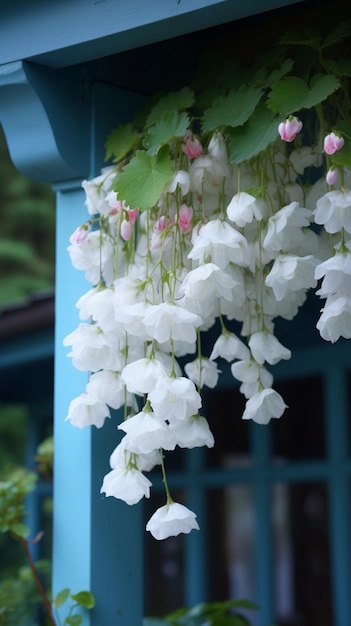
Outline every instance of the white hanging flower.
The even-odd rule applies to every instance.
[[[72,351],[67,355],[72,357],[73,364],[78,370],[95,372],[102,369],[117,371],[121,369],[121,360],[117,345],[112,343],[112,337],[107,335],[95,324],[82,324],[71,333],[64,338],[63,343],[64,346],[72,346]]]
[[[84,180],[82,183],[82,188],[84,189],[86,196],[85,204],[90,215],[101,214],[106,213],[106,197],[113,184],[113,180],[112,175],[114,170],[111,168],[106,168],[102,174],[90,180]]]
[[[105,402],[98,401],[86,392],[81,394],[70,402],[67,416],[64,421],[70,421],[71,424],[76,427],[81,428],[94,425],[98,428],[102,427],[106,418],[110,418],[110,412]]]
[[[248,343],[252,354],[256,362],[262,365],[265,361],[272,365],[277,363],[284,358],[286,360],[291,358],[291,351],[283,346],[273,334],[263,331],[252,334]]]
[[[217,384],[220,371],[217,366],[214,362],[204,357],[195,359],[194,361],[185,364],[184,368],[187,375],[198,387],[206,386],[210,388],[214,388]]]
[[[121,378],[130,393],[135,393],[139,395],[142,395],[149,392],[154,389],[158,381],[167,376],[167,373],[162,363],[158,359],[152,358],[141,358],[125,366],[121,374]]]
[[[259,424],[268,424],[272,418],[280,418],[287,407],[279,393],[270,388],[266,388],[257,392],[247,400],[246,406],[243,414],[242,419],[247,420],[251,419],[252,420]]]
[[[166,376],[159,379],[153,390],[149,393],[148,397],[155,415],[161,419],[167,420],[170,423],[185,419],[197,413],[202,404],[201,396],[196,390],[194,383],[186,377],[176,377]]]
[[[303,241],[304,237],[304,231],[310,224],[312,217],[312,212],[304,207],[300,207],[298,202],[294,201],[279,210],[272,216],[268,220],[266,233],[263,240],[263,246],[265,250],[270,252],[289,251],[293,249]]]
[[[238,361],[231,365],[231,372],[234,378],[242,382],[240,388],[240,392],[247,398],[249,398],[255,394],[261,389],[270,387],[273,382],[273,375],[264,367],[251,359],[252,360]]]
[[[196,330],[201,324],[202,320],[199,316],[177,305],[164,302],[154,306],[149,307],[146,312],[144,318],[144,325],[149,337],[154,339],[160,343],[166,342],[171,339],[176,340],[186,341],[192,344],[196,339]]]
[[[171,536],[176,536],[182,533],[186,534],[190,533],[193,529],[199,529],[195,514],[185,506],[175,502],[172,502],[156,510],[146,525],[146,530],[150,532],[155,539],[161,540]]]
[[[108,285],[113,281],[113,269],[114,247],[112,242],[105,233],[101,234],[99,230],[89,231],[86,239],[80,243],[76,243],[71,245],[67,248],[72,264],[76,269],[85,271],[85,278],[94,285],[98,284],[102,275]]]
[[[315,276],[315,269],[319,262],[313,255],[309,255],[302,257],[289,254],[279,254],[276,258],[270,271],[265,280],[265,284],[273,289],[274,295],[278,301],[283,300],[290,291],[295,291],[304,290],[315,287],[317,283]]]
[[[206,263],[189,272],[184,279],[180,288],[180,293],[189,298],[204,300],[220,297],[231,302],[233,299],[233,290],[236,284],[231,276],[221,270],[218,266],[213,263]]]
[[[109,473],[105,475],[100,492],[105,493],[107,497],[111,496],[124,501],[129,505],[133,505],[140,501],[143,497],[150,498],[150,488],[152,485],[151,481],[146,478],[142,472],[135,468],[117,467],[116,469],[112,469]]]
[[[234,195],[227,208],[227,214],[229,219],[239,227],[244,227],[247,223],[251,223],[254,218],[258,221],[262,220],[265,212],[262,203],[249,193],[245,192],[241,192]]]
[[[103,401],[110,407],[116,410],[123,406],[126,402],[126,406],[133,406],[134,402],[133,397],[130,393],[127,393],[119,372],[104,370],[102,370],[92,374],[86,387],[87,392],[94,400]]]
[[[197,414],[178,422],[175,422],[170,425],[170,429],[179,447],[191,449],[191,448],[205,446],[211,449],[214,445],[214,437],[210,430],[208,422],[204,417]]]
[[[337,293],[347,295],[351,293],[351,253],[337,253],[332,257],[321,263],[315,268],[315,278],[318,280],[324,277],[320,288],[316,293],[322,297],[327,297]]]
[[[200,265],[206,261],[211,261],[221,269],[225,269],[229,263],[234,263],[243,266],[247,265],[247,241],[244,236],[225,221],[216,219],[208,222],[200,228],[196,227],[193,231],[192,240],[193,247],[189,253],[188,258],[199,261]]]
[[[162,448],[165,450],[174,450],[176,443],[174,436],[169,427],[164,420],[159,419],[149,410],[144,409],[137,414],[122,422],[118,428],[128,434],[126,444],[128,450],[137,454],[148,454],[158,449]]]
[[[249,360],[250,354],[248,347],[233,333],[229,332],[225,332],[219,336],[214,345],[209,358],[211,359],[222,358],[229,362],[236,360],[234,359],[245,360]]]
[[[341,336],[347,339],[351,339],[351,298],[344,295],[337,295],[328,297],[316,326],[322,338],[334,344]]]
[[[351,191],[333,190],[318,199],[315,211],[314,212],[314,219],[317,225],[318,224],[324,225],[325,230],[329,233],[334,234],[344,229],[349,233],[351,233]]]

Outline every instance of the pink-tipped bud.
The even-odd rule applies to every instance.
[[[124,219],[121,224],[121,230],[120,228],[121,237],[122,237],[124,241],[129,241],[132,235],[133,228],[133,224],[130,220]]]
[[[139,214],[139,209],[131,209],[127,208],[126,210],[128,215],[128,217],[132,224],[136,221],[137,217]]]
[[[180,207],[179,211],[178,224],[182,231],[188,231],[191,225],[191,222],[193,213],[192,208],[184,204]]]
[[[331,155],[342,148],[344,144],[344,138],[338,135],[333,132],[330,132],[324,139],[324,152],[329,155]]]
[[[88,229],[87,227],[83,225],[84,226],[79,226],[72,234],[69,239],[70,243],[73,244],[79,244],[83,242],[87,239],[88,235]]]
[[[334,168],[330,168],[327,173],[326,176],[326,181],[328,185],[334,185],[338,178],[339,174],[338,169]]]
[[[297,134],[301,131],[303,125],[301,121],[297,117],[293,116],[289,116],[285,121],[279,124],[278,129],[279,134],[282,140],[286,142],[292,142],[295,138]]]
[[[195,138],[189,129],[184,136],[184,142],[182,146],[183,151],[189,159],[193,159],[197,158],[203,154],[203,148],[200,141],[196,138]]]

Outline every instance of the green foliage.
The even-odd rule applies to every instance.
[[[166,111],[156,123],[155,125],[150,128],[143,142],[143,145],[146,149],[148,154],[152,156],[156,155],[161,147],[169,142],[173,139],[179,137],[183,137],[189,125],[189,116],[185,113],[180,113],[174,110],[170,111]]]
[[[37,609],[40,598],[31,570],[28,566],[18,568],[17,574],[0,581],[0,626],[38,626],[37,613]],[[50,575],[50,565],[48,561],[40,561],[35,564],[42,580],[49,581]]]
[[[36,455],[35,460],[37,463],[37,471],[44,477],[51,480],[53,475],[53,459],[54,449],[53,436],[47,438],[38,446]]]
[[[121,125],[116,129],[111,132],[107,139],[105,144],[106,152],[106,160],[113,158],[113,162],[120,162],[139,142],[141,135],[133,129],[132,124],[127,124],[125,125]]]
[[[32,291],[46,289],[54,285],[55,237],[55,225],[54,194],[49,186],[33,182],[21,175],[13,166],[9,157],[4,136],[0,129],[0,306],[9,302],[16,302],[25,299]]]
[[[351,59],[345,42],[351,35],[350,23],[342,22],[328,33],[313,27],[306,31],[290,32],[273,45],[258,58],[248,59],[244,53],[241,58],[233,58],[212,50],[205,58],[201,72],[192,84],[177,91],[152,97],[147,113],[137,114],[134,123],[119,127],[110,136],[107,143],[107,156],[117,164],[115,191],[132,208],[138,208],[142,211],[153,208],[162,194],[167,192],[167,187],[175,170],[189,167],[184,163],[183,144],[185,135],[188,130],[201,140],[206,154],[207,144],[214,133],[222,133],[227,142],[230,163],[234,165],[245,162],[256,170],[262,159],[270,159],[274,150],[285,150],[277,131],[279,123],[291,115],[302,116],[307,142],[321,140],[322,134],[333,130],[324,127],[326,117],[332,123],[337,120],[348,117],[348,79],[351,75]],[[351,149],[351,136],[339,128],[345,139],[345,146],[327,162],[327,166],[350,167]]]
[[[330,75],[314,75],[311,80],[309,87],[305,81],[298,77],[292,76],[284,78],[273,86],[268,98],[268,107],[273,111],[286,117],[291,114],[304,109],[309,109],[322,102],[341,85],[337,77]]]
[[[164,147],[163,149],[159,150],[156,156],[150,156],[145,152],[139,150],[130,162],[118,177],[116,183],[116,190],[121,198],[125,199],[127,205],[134,208],[137,207],[141,211],[153,206],[155,204],[167,183],[172,179],[173,173],[172,165],[169,155],[168,147]]]
[[[181,111],[192,107],[194,103],[194,91],[188,87],[184,87],[177,92],[168,93],[160,97],[157,102],[152,108],[146,120],[146,127],[149,127],[159,120],[164,113],[172,111]]]
[[[206,132],[217,128],[221,129],[227,126],[234,127],[243,125],[249,118],[252,114],[261,98],[263,93],[261,89],[253,86],[242,85],[237,91],[230,91],[228,95],[219,97],[214,100],[212,107],[204,112],[202,128]]]
[[[95,605],[95,600],[93,594],[89,591],[81,591],[75,594],[72,594],[70,588],[65,588],[57,594],[53,601],[53,608],[58,609],[67,603],[71,601],[71,606],[68,614],[63,623],[64,626],[78,626],[82,623],[83,619],[82,615],[75,612],[80,607],[87,610],[93,609]]]
[[[228,601],[205,603],[201,603],[189,608],[181,608],[163,618],[145,618],[142,626],[206,626],[235,626],[250,626],[250,622],[246,616],[241,611],[256,610],[257,606],[252,602],[245,600],[228,600]]]
[[[37,480],[37,476],[34,472],[30,472],[23,468],[15,468],[1,474],[0,479],[0,532],[9,532],[20,537],[24,537],[28,535],[29,529],[23,522],[25,514],[24,498],[34,490]]]

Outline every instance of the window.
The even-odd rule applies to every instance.
[[[169,478],[176,496],[197,512],[201,531],[159,542],[148,537],[146,548],[146,614],[163,614],[178,607],[202,601],[244,597],[254,600],[260,606],[253,622],[256,626],[267,626],[273,623],[279,626],[348,626],[351,622],[350,593],[350,485],[351,463],[350,446],[351,354],[345,341],[333,346],[318,342],[306,348],[295,349],[292,359],[275,369],[275,387],[283,396],[289,407],[283,417],[264,426],[241,421],[244,401],[229,373],[218,390],[207,392],[204,413],[209,419],[216,441],[215,448],[180,451],[174,468],[168,468]]]

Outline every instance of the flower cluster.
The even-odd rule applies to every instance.
[[[188,87],[160,99],[149,111],[142,127],[132,124],[117,128],[107,140],[108,157],[114,157],[114,163],[93,180],[83,182],[89,219],[72,234],[68,250],[74,267],[83,271],[92,288],[77,301],[81,324],[64,340],[75,367],[90,374],[85,391],[71,402],[66,420],[81,428],[91,424],[101,428],[113,409],[124,408],[123,421],[117,426],[123,436],[110,457],[111,471],[104,477],[101,492],[133,504],[150,495],[152,483],[145,474],[160,464],[166,491],[166,504],[151,517],[146,528],[158,539],[199,528],[194,512],[173,501],[166,480],[164,453],[176,448],[213,447],[214,439],[202,410],[202,388],[215,388],[220,374],[218,359],[226,361],[247,402],[242,418],[264,424],[283,415],[287,404],[274,388],[271,367],[292,355],[275,335],[275,319],[293,320],[309,291],[322,279],[318,294],[326,301],[317,325],[323,339],[351,338],[351,193],[348,189],[351,126],[341,114],[343,97],[335,109],[330,99],[340,92],[341,75],[312,72],[298,103],[296,76],[290,74],[294,63],[288,58],[276,67],[265,67],[264,89],[258,82],[221,91],[211,105],[202,112],[197,103],[198,94]],[[212,327],[221,329],[207,355],[202,337]],[[312,103],[318,106],[318,125]]]

